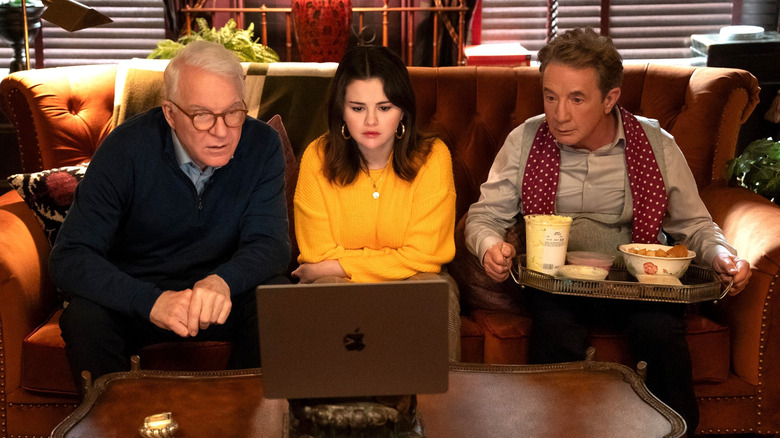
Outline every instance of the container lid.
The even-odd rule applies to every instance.
[[[614,259],[613,255],[595,252],[585,251],[571,251],[567,253],[567,259],[572,260],[578,260],[589,259],[594,261],[603,262],[611,264]]]
[[[764,29],[758,26],[744,25],[736,25],[734,26],[729,26],[721,28],[719,34],[720,39],[728,41],[745,40],[754,40],[764,38]]]

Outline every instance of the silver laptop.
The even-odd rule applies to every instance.
[[[446,392],[448,385],[448,341],[447,319],[448,287],[445,280],[437,281],[406,281],[375,283],[338,283],[306,285],[270,285],[257,287],[257,298],[264,396],[270,398],[312,398],[393,395]]]

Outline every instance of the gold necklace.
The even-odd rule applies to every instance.
[[[372,195],[373,199],[377,200],[380,196],[377,185],[382,179],[384,175],[385,170],[389,161],[388,161],[382,169],[379,177],[376,181],[370,176],[370,171],[367,167],[365,172],[368,178],[372,185],[373,192]]]

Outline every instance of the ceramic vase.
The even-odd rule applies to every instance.
[[[339,62],[346,50],[349,40],[352,17],[352,5],[351,0],[292,0],[292,14],[299,51],[303,62]]]
[[[4,40],[9,43],[14,53],[14,57],[9,66],[10,73],[21,70],[26,70],[26,55],[24,49],[24,16],[21,7],[13,7],[5,5],[0,7],[0,39]],[[33,46],[36,35],[41,27],[41,18],[44,8],[35,6],[27,6],[27,14],[29,45]]]

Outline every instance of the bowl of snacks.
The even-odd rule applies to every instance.
[[[694,251],[689,250],[682,244],[671,246],[656,244],[649,244],[631,243],[618,246],[618,249],[623,255],[628,272],[635,277],[651,275],[669,275],[678,278],[682,277],[685,273],[692,260],[696,255]]]

